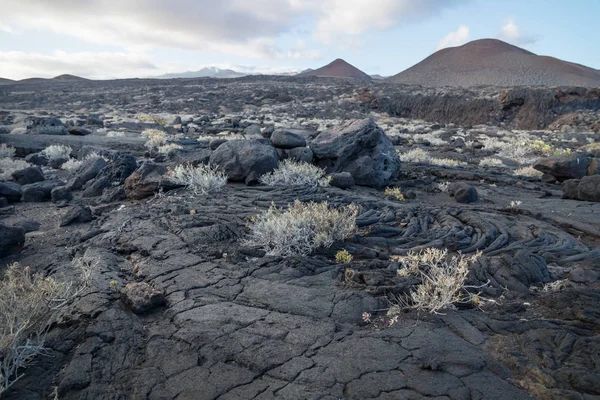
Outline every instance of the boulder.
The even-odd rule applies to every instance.
[[[580,200],[595,202],[600,202],[600,175],[594,175],[592,176],[587,176],[582,178],[578,186],[578,190],[577,192],[579,201]]]
[[[578,188],[580,181],[579,179],[570,179],[563,182],[562,187],[563,190],[562,199],[572,199],[577,200],[578,198]]]
[[[12,177],[14,181],[20,185],[24,185],[42,181],[46,180],[45,179],[43,172],[39,166],[33,166],[20,170],[18,170],[12,173]]]
[[[112,186],[117,186],[123,184],[128,177],[137,169],[137,163],[135,157],[127,154],[119,156],[113,161],[105,166],[98,174],[94,180],[89,182],[84,189],[81,197],[94,197],[102,195],[103,190]]]
[[[21,185],[11,182],[0,182],[0,197],[6,198],[8,202],[16,202],[20,201],[21,197]]]
[[[18,253],[22,250],[25,240],[25,232],[22,228],[18,227],[11,227],[0,223],[0,257],[4,257],[10,255]]]
[[[297,161],[301,162],[312,163],[314,155],[312,150],[307,147],[299,147],[288,150],[286,154],[287,158]]]
[[[67,186],[72,190],[78,190],[82,188],[88,181],[95,178],[104,167],[106,167],[107,163],[103,158],[98,157],[86,160],[82,166],[80,167],[76,176],[70,180]]]
[[[131,308],[134,313],[138,314],[142,314],[164,305],[166,301],[164,293],[158,290],[153,288],[146,283],[142,282],[128,283],[121,291],[121,299],[127,306]]]
[[[63,202],[67,202],[71,200],[73,198],[71,190],[68,187],[64,186],[60,186],[53,188],[51,191],[51,199],[53,203]]]
[[[261,129],[259,125],[257,124],[251,124],[244,129],[243,132],[247,139],[255,139],[260,138],[262,137],[261,133]]]
[[[317,165],[326,168],[328,172],[349,172],[353,177],[357,185],[379,188],[386,186],[399,175],[400,167],[400,160],[392,143],[382,130],[370,119],[349,121],[348,122],[328,131],[320,133],[310,145],[315,157]]]
[[[86,121],[86,125],[91,126],[96,126],[103,127],[104,125],[104,123],[102,119],[95,115],[91,115],[87,117]]]
[[[61,227],[67,226],[74,223],[86,223],[92,221],[92,213],[88,206],[82,206],[76,205],[78,206],[71,207],[67,212],[62,218],[59,225]]]
[[[273,132],[270,138],[273,144],[276,148],[287,149],[291,149],[301,147],[306,147],[306,142],[305,138],[298,134],[282,129],[278,129]]]
[[[160,191],[161,189],[167,191],[179,186],[176,184],[165,178],[167,171],[167,167],[150,162],[144,162],[138,169],[125,180],[124,190],[127,198],[137,200],[152,196]]]
[[[456,202],[461,203],[472,203],[478,201],[478,194],[475,188],[467,183],[461,182],[457,182],[450,185],[449,190],[449,194],[455,198]]]
[[[255,140],[231,140],[218,147],[212,154],[210,158],[210,163],[226,173],[230,181],[235,181],[244,182],[251,172],[258,178],[264,174],[272,171],[277,167],[278,161],[278,157],[277,152],[274,147],[267,145]]]
[[[337,187],[343,189],[347,189],[352,187],[355,183],[353,178],[351,174],[347,172],[343,172],[339,173],[333,173],[329,175],[331,178],[330,182],[330,186]]]
[[[45,181],[24,185],[21,188],[21,201],[26,202],[42,202],[51,199],[51,193],[53,188],[64,185],[64,182],[57,180],[53,180],[51,181]]]
[[[25,157],[25,161],[31,164],[39,166],[46,166],[48,163],[48,159],[39,153],[34,153],[30,154]]]
[[[23,122],[24,127],[27,129],[27,133],[31,134],[42,135],[66,135],[68,132],[66,127],[61,120],[57,118],[45,117],[27,117]]]
[[[580,179],[587,175],[587,170],[590,163],[590,157],[583,153],[579,153],[539,159],[533,166],[537,170],[555,177],[558,181],[562,182],[569,179]]]
[[[92,133],[90,130],[80,127],[69,127],[68,129],[68,133],[72,135],[81,136],[86,136],[91,134]]]
[[[227,141],[226,139],[215,139],[210,142],[210,148],[211,150],[215,150],[221,145],[224,143],[228,142]]]

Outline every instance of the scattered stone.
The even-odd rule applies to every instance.
[[[66,186],[60,186],[52,189],[51,194],[51,199],[53,203],[63,202],[67,202],[71,200],[72,200],[73,196],[71,190]]]
[[[262,137],[261,130],[260,126],[257,124],[252,124],[248,126],[243,130],[243,135],[248,139],[257,139]]]
[[[347,172],[351,173],[357,185],[379,188],[386,186],[398,176],[401,164],[393,144],[381,129],[370,119],[348,122],[318,135],[312,142],[310,146],[314,153],[317,165],[327,168],[328,172]]]
[[[20,185],[24,185],[44,181],[45,179],[44,174],[39,166],[32,166],[21,170],[16,171],[12,173],[12,177],[15,182]]]
[[[215,139],[210,142],[210,148],[211,150],[215,150],[221,145],[224,143],[228,142],[227,141],[226,139]]]
[[[476,189],[472,186],[466,183],[462,182],[457,182],[450,185],[449,190],[450,196],[453,196],[458,203],[472,203],[478,201],[479,198]]]
[[[278,156],[276,150],[271,146],[263,144],[255,140],[231,140],[218,147],[212,154],[210,158],[210,163],[226,173],[230,181],[244,182],[252,171],[258,178],[266,173],[273,171],[277,166],[278,162]]]
[[[42,202],[51,199],[51,192],[53,188],[64,185],[64,182],[57,180],[50,181],[45,181],[28,184],[21,187],[21,202]]]
[[[19,253],[22,249],[25,241],[25,232],[22,228],[16,227],[10,227],[0,223],[0,257],[4,257],[10,255]]]
[[[34,153],[30,154],[25,157],[25,161],[31,164],[39,166],[46,166],[48,163],[48,159],[39,153]]]
[[[595,202],[600,202],[600,175],[594,175],[592,176],[587,176],[582,178],[578,186],[577,196],[579,200]]]
[[[570,179],[563,182],[562,187],[563,190],[562,199],[572,199],[577,200],[578,198],[578,188],[580,181],[579,179]]]
[[[300,147],[306,147],[306,142],[305,138],[298,134],[282,129],[278,129],[273,132],[270,138],[273,144],[276,148],[287,149],[292,149]]]
[[[57,118],[43,117],[27,117],[23,122],[27,130],[27,134],[46,135],[66,135],[68,132],[66,127],[61,120]]]
[[[306,147],[298,147],[288,150],[286,154],[287,158],[291,159],[295,161],[308,163],[312,163],[314,157],[313,152],[310,148]]]
[[[147,283],[141,282],[127,284],[121,291],[121,299],[127,306],[131,308],[134,313],[139,314],[143,314],[153,310],[166,304],[165,294],[160,291],[151,287]]]
[[[61,219],[59,226],[62,227],[67,226],[74,223],[86,223],[92,221],[92,213],[89,207],[77,205],[70,208],[66,213]]]
[[[532,166],[537,170],[555,177],[558,181],[562,182],[569,179],[580,179],[587,175],[587,169],[591,159],[586,155],[582,153],[577,154],[573,154],[544,158],[540,159]]]
[[[95,178],[100,172],[107,164],[103,158],[98,157],[86,160],[75,177],[70,180],[67,186],[73,190],[78,190],[82,188],[87,182]]]
[[[125,180],[124,190],[127,198],[137,200],[152,196],[160,191],[160,190],[167,191],[180,186],[165,178],[168,169],[162,165],[155,164],[148,161],[142,164],[138,169]]]
[[[331,177],[330,186],[337,187],[343,189],[348,189],[354,186],[355,182],[353,176],[348,172],[342,172],[338,173],[333,173],[329,175]]]
[[[91,134],[92,132],[89,130],[85,128],[81,127],[69,127],[68,129],[68,133],[72,135],[81,136],[86,136]]]
[[[20,201],[21,197],[21,185],[11,182],[0,182],[0,196],[4,197],[10,202],[16,202]]]

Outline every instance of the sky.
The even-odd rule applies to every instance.
[[[319,67],[341,57],[366,73],[391,76],[415,64],[441,48],[461,45],[475,39],[497,38],[541,55],[548,55],[600,69],[600,0],[240,0],[0,0],[0,77],[12,79],[35,77],[47,78],[67,73],[94,79],[141,77],[196,70],[209,66],[255,73],[284,73]]]

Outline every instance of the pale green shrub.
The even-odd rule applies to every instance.
[[[297,162],[289,159],[280,162],[277,169],[272,172],[265,174],[260,178],[260,182],[268,186],[284,185],[289,186],[320,186],[325,187],[329,186],[330,178],[326,177],[326,173],[323,169],[311,164],[303,162]]]

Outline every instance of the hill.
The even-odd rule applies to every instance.
[[[53,78],[52,79],[52,80],[57,81],[87,81],[88,79],[73,75],[68,74],[65,74],[57,76]]]
[[[348,77],[353,78],[366,79],[370,80],[372,78],[362,71],[341,59],[337,59],[329,64],[320,68],[313,70],[304,72],[295,76],[302,77],[314,76],[321,77]]]
[[[5,84],[10,84],[15,82],[15,81],[10,79],[4,78],[0,78],[0,85]]]
[[[160,75],[155,78],[162,79],[185,78],[200,78],[204,77],[221,78],[234,78],[246,76],[248,74],[237,72],[233,70],[227,69],[222,69],[214,67],[206,67],[196,71],[189,71],[181,73],[171,73]]]
[[[546,56],[539,56],[531,52],[496,39],[482,39],[470,42],[462,46],[442,49],[410,68],[390,78],[391,82],[406,84],[417,84],[430,87],[451,86],[459,86],[463,87],[485,85],[506,87],[511,86],[577,86],[596,87],[600,86],[600,71],[585,66]]]

